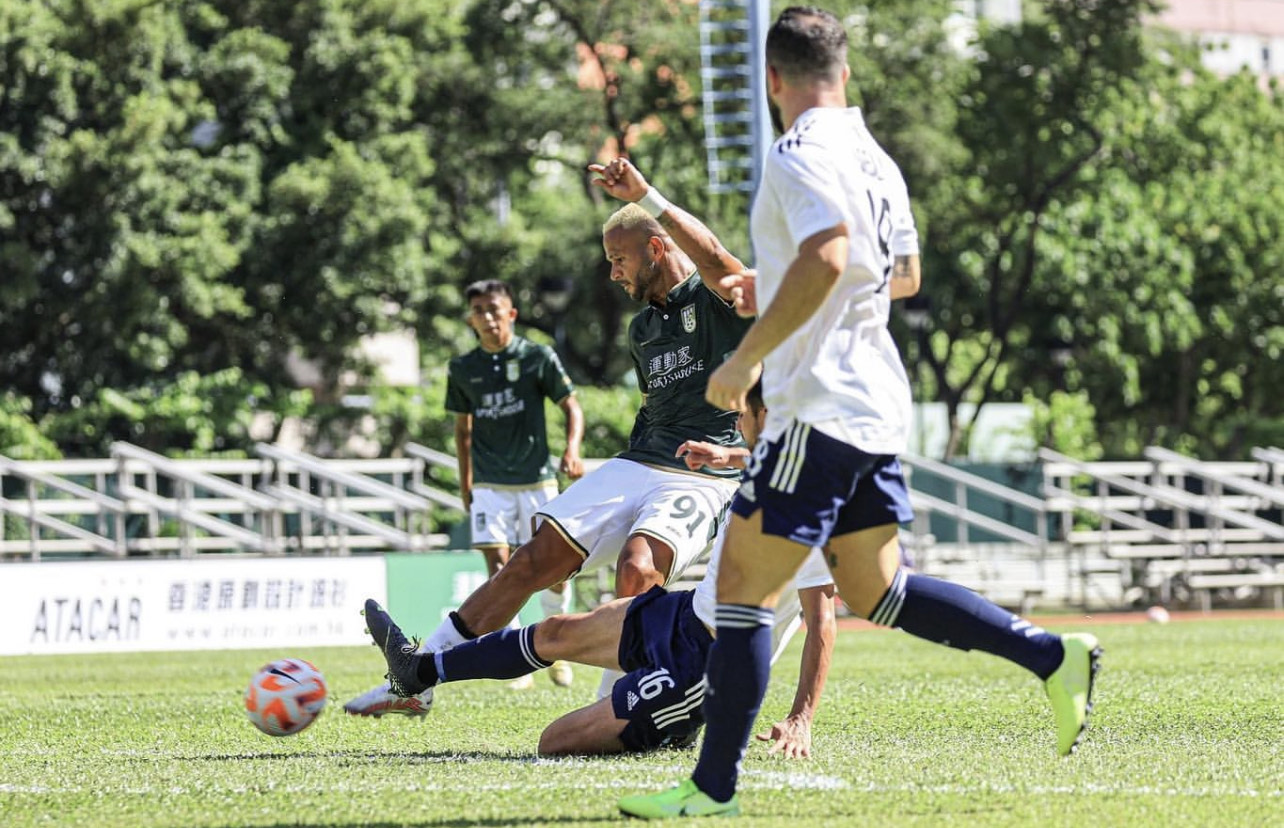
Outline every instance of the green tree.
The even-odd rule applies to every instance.
[[[46,436],[31,417],[31,404],[29,400],[19,397],[12,392],[6,392],[0,396],[0,455],[19,460],[36,460],[59,459],[61,454],[55,442]]]
[[[1110,138],[1101,131],[1097,120],[1111,92],[1137,73],[1144,62],[1141,18],[1155,7],[1145,0],[1104,4],[1091,0],[1056,0],[1027,8],[1027,17],[1016,26],[982,26],[974,43],[975,67],[959,98],[957,134],[966,152],[964,165],[942,172],[954,181],[952,206],[937,201],[924,251],[925,291],[932,301],[934,328],[921,354],[949,411],[951,431],[947,457],[964,451],[968,425],[959,421],[959,407],[966,400],[981,406],[1000,395],[1019,399],[1022,369],[1048,356],[1044,330],[1031,324],[1030,306],[1046,289],[1039,250],[1049,212],[1085,189],[1090,171],[1101,166]]]
[[[1109,161],[1077,204],[1067,205],[1056,221],[1060,246],[1048,258],[1058,264],[1059,287],[1046,296],[1049,320],[1075,342],[1078,357],[1066,381],[1088,391],[1095,404],[1103,442],[1111,455],[1133,455],[1152,443],[1209,457],[1242,458],[1251,445],[1284,441],[1284,407],[1272,391],[1284,378],[1280,359],[1284,346],[1284,221],[1278,211],[1278,193],[1284,190],[1284,106],[1277,90],[1263,91],[1249,72],[1221,79],[1200,68],[1196,51],[1172,39],[1159,36],[1155,51],[1166,59],[1150,61],[1143,75],[1120,90],[1105,114],[1102,127],[1117,135]]]
[[[358,362],[354,345],[365,334],[449,311],[455,294],[439,289],[438,277],[459,245],[439,224],[431,142],[416,112],[432,109],[425,77],[445,77],[458,56],[459,12],[445,15],[433,0],[405,3],[329,0],[300,4],[201,2],[163,5],[142,0],[19,2],[0,6],[0,252],[6,289],[0,297],[0,382],[33,401],[33,417],[99,411],[109,432],[124,428],[122,417],[92,403],[106,391],[162,397],[178,377],[239,369],[241,399],[260,398],[259,382],[277,399],[289,394],[286,356],[294,351],[319,363],[329,384]]]

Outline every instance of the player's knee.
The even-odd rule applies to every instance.
[[[665,579],[663,573],[659,572],[649,558],[628,557],[622,559],[617,563],[616,580],[616,597],[626,597],[640,595],[654,586],[663,585]]]
[[[544,653],[556,650],[560,653],[562,645],[574,637],[574,623],[569,616],[561,615],[551,615],[536,625],[533,643],[537,653]]]
[[[568,732],[555,723],[545,729],[541,734],[538,745],[537,751],[540,756],[549,756],[568,755],[578,752],[578,745],[569,736]]]

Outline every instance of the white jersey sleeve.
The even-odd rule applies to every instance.
[[[918,234],[910,204],[907,187],[898,169],[896,179],[888,188],[892,220],[890,250],[893,256],[904,256],[917,255],[920,251]]]
[[[832,170],[828,169],[823,154],[808,151],[808,145],[800,144],[790,147],[782,143],[771,155],[771,161],[778,169],[776,193],[779,199],[779,205],[795,250],[811,236],[845,223],[847,219],[844,207],[844,194],[835,186],[837,179]]]

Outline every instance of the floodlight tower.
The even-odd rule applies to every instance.
[[[710,192],[756,192],[764,158],[773,138],[765,91],[765,39],[769,21],[769,0],[701,0],[699,7],[705,142]]]

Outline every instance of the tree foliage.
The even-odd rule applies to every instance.
[[[305,407],[286,368],[291,354],[320,366],[322,387],[306,409],[333,439],[372,413],[384,448],[449,438],[449,422],[433,392],[447,358],[474,343],[463,321],[462,286],[477,278],[504,278],[516,287],[521,321],[554,339],[576,381],[628,398],[624,322],[636,308],[606,276],[599,225],[616,206],[588,184],[584,166],[623,151],[672,199],[701,216],[747,261],[747,196],[707,193],[696,4],[685,0],[182,0],[13,0],[0,14],[0,415],[11,450],[35,455],[99,453],[115,438],[180,452],[246,450],[250,412],[270,425]],[[907,174],[922,237],[930,324],[917,333],[896,322],[924,398],[939,398],[955,413],[953,453],[967,447],[961,404],[1032,399],[1045,414],[1047,438],[1113,456],[1158,443],[1211,456],[1241,456],[1252,443],[1284,442],[1284,412],[1272,391],[1283,379],[1282,96],[1245,75],[1222,79],[1200,69],[1194,49],[1141,24],[1154,9],[1150,0],[1029,2],[1018,26],[982,25],[968,38],[950,0],[835,0],[851,35],[852,100]],[[417,331],[426,379],[422,390],[379,389],[357,346],[364,335],[394,327]],[[340,379],[355,372],[375,400],[372,412],[343,409]],[[548,300],[548,286],[572,290],[565,310]],[[601,447],[621,437],[613,423]]]

